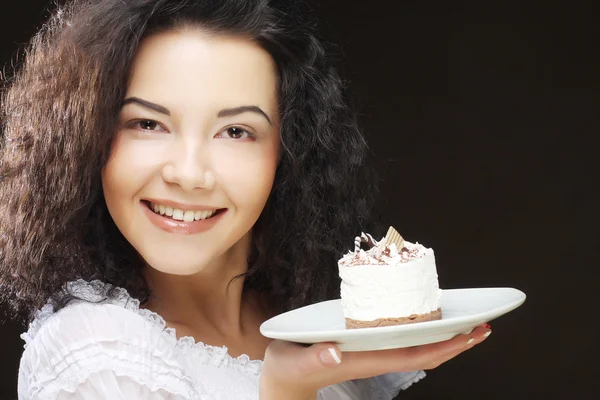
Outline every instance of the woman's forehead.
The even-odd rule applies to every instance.
[[[134,59],[126,97],[133,96],[152,99],[178,107],[190,106],[196,108],[210,104],[218,106],[229,106],[235,103],[254,104],[273,113],[277,113],[277,70],[272,57],[256,43],[242,37],[221,35],[209,35],[198,29],[186,29],[169,31],[149,36],[142,41]]]

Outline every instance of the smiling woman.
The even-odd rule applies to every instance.
[[[26,311],[30,328],[22,335],[26,346],[19,365],[19,399],[289,399],[389,399],[424,376],[422,369],[432,368],[483,341],[483,327],[442,343],[392,351],[344,355],[330,342],[306,347],[262,337],[259,326],[276,313],[340,296],[336,262],[358,231],[371,229],[368,216],[374,192],[371,171],[364,163],[367,147],[345,98],[343,83],[332,66],[303,4],[295,1],[239,0],[73,0],[64,5],[32,40],[26,59],[4,93],[0,118],[4,122],[1,148],[0,233],[0,294],[16,314]]]
[[[279,114],[277,92],[277,69],[270,55],[254,42],[231,36],[210,36],[200,29],[186,28],[148,36],[140,45],[134,62],[110,157],[102,173],[103,192],[110,215],[125,238],[153,269],[169,274],[186,275],[188,285],[193,279],[206,280],[203,271],[213,276],[213,284],[225,287],[233,278],[246,272],[250,232],[264,208],[272,188],[279,157]],[[177,64],[171,60],[186,60]]]

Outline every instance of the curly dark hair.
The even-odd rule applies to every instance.
[[[369,152],[346,93],[346,85],[336,71],[332,48],[317,33],[316,23],[307,4],[290,0],[99,0],[95,1],[75,0],[58,7],[43,28],[34,36],[15,75],[4,83],[0,116],[2,123],[0,155],[0,300],[9,304],[14,318],[27,312],[28,319],[49,300],[59,310],[76,296],[66,292],[66,282],[80,278],[88,280],[98,279],[126,289],[143,304],[151,293],[141,273],[144,262],[119,232],[109,214],[103,197],[100,174],[109,156],[117,116],[124,97],[131,64],[140,40],[150,34],[181,26],[197,26],[216,34],[232,34],[250,38],[271,54],[278,68],[282,153],[270,199],[253,229],[253,245],[244,287],[259,289],[267,297],[275,313],[318,301],[339,297],[338,258],[353,245],[353,238],[362,231],[380,229],[369,216],[376,192],[375,169],[368,167]]]

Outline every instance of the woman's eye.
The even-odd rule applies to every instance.
[[[239,139],[252,138],[255,136],[246,130],[242,129],[238,127],[230,127],[221,133],[226,138],[235,139]]]
[[[140,130],[149,131],[165,131],[159,123],[155,121],[151,120],[137,120],[139,121],[134,121],[131,125],[132,127],[142,129]]]

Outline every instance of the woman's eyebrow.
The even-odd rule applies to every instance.
[[[132,97],[125,99],[123,102],[122,107],[130,103],[135,103],[152,110],[169,116],[171,115],[170,111],[165,107],[139,98],[137,97]]]
[[[268,116],[262,109],[257,106],[250,105],[248,106],[242,106],[228,109],[224,109],[218,112],[218,117],[222,117],[227,116],[236,115],[247,112],[252,112],[260,115],[264,117],[268,121],[271,126],[272,122]]]
[[[260,107],[252,105],[248,105],[246,106],[242,106],[220,110],[216,116],[221,117],[236,115],[241,114],[247,112],[252,112],[258,114],[262,116],[272,125],[272,121],[269,117]],[[165,107],[155,103],[136,97],[131,97],[124,100],[122,106],[124,106],[131,103],[135,103],[152,110],[169,116],[171,115],[170,111]]]

